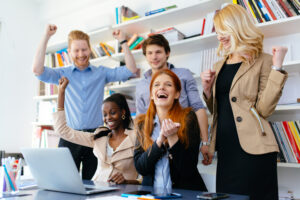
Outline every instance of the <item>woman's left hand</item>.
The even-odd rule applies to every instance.
[[[173,136],[171,135],[177,134],[178,131],[180,126],[180,123],[173,122],[171,119],[165,119],[165,121],[164,119],[162,123],[161,132],[162,132],[164,136],[168,138],[169,136]]]
[[[122,173],[118,172],[114,174],[108,179],[108,182],[113,182],[117,184],[124,184],[126,183],[126,179],[124,177]]]
[[[284,58],[288,50],[286,47],[278,46],[274,46],[276,47],[272,47],[273,61],[273,65],[279,68],[281,68],[284,60]]]

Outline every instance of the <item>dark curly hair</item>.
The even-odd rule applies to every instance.
[[[105,99],[103,102],[103,104],[107,102],[113,102],[118,106],[120,110],[125,110],[125,118],[126,119],[122,120],[123,126],[125,129],[131,129],[130,126],[132,122],[131,114],[126,99],[124,95],[119,93],[115,93]],[[109,132],[111,132],[112,131],[108,129],[106,130],[101,131],[95,135],[94,136],[94,140],[95,140],[103,136],[107,136]]]

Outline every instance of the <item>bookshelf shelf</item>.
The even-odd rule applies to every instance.
[[[143,33],[148,32],[152,29],[156,29],[170,26],[170,19],[177,19],[172,21],[173,26],[187,22],[199,19],[204,17],[206,13],[214,11],[216,8],[220,8],[222,4],[226,2],[231,2],[228,0],[202,0],[201,2],[184,7],[178,8],[173,9],[152,15],[133,20],[116,25],[112,26],[113,29],[120,29],[128,33]]]
[[[58,96],[59,95],[48,95],[44,96],[36,96],[32,99],[37,100],[41,100],[45,101],[50,100],[56,100]]]
[[[53,126],[53,123],[45,122],[32,122],[32,125],[37,126],[51,127]]]
[[[276,110],[277,111],[290,111],[288,110],[293,111],[300,111],[300,103],[296,104],[298,103],[294,104],[280,105],[277,105]]]
[[[277,163],[277,167],[281,167],[296,168],[300,168],[300,164],[298,163]]]
[[[300,16],[293,16],[295,17],[291,17],[283,19],[273,21],[265,22],[267,23],[263,23],[256,25],[261,29],[265,36],[266,37],[270,37],[283,36],[289,34],[294,34],[299,33]]]

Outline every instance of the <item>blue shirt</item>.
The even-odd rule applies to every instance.
[[[98,127],[103,124],[102,113],[102,105],[105,85],[110,82],[121,81],[125,81],[134,74],[125,67],[110,68],[102,66],[97,67],[90,65],[82,71],[73,65],[72,66],[59,68],[54,68],[44,67],[44,72],[39,76],[36,77],[43,82],[54,84],[58,84],[59,79],[63,76],[69,80],[69,83],[66,89],[65,98],[65,104],[66,118],[68,126],[76,130],[87,129],[93,129]]]
[[[163,155],[161,159],[158,160],[155,166],[155,170],[154,181],[153,187],[158,189],[160,188],[169,191],[172,189],[172,183],[170,174],[170,170],[169,161],[167,153]],[[156,114],[154,121],[154,126],[151,138],[154,142],[159,137],[160,131],[161,130],[160,123],[158,116]]]
[[[192,107],[194,111],[195,112],[199,110],[200,109],[205,108],[201,99],[199,93],[196,80],[194,79],[190,70],[183,68],[175,68],[172,64],[168,64],[169,69],[175,73],[179,78],[181,82],[181,94],[179,100],[182,107]],[[149,106],[150,100],[150,87],[149,89],[152,76],[152,70],[150,69],[144,73],[145,78],[141,80],[138,84],[138,87],[136,87],[136,109],[137,115],[142,113],[146,113]]]

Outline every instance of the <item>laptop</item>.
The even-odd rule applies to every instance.
[[[106,186],[84,185],[71,155],[71,153],[68,148],[38,149],[40,148],[27,148],[21,150],[26,162],[29,167],[32,174],[36,181],[39,188],[43,189],[56,191],[63,192],[81,194],[92,194],[116,190],[119,188],[110,186]]]

